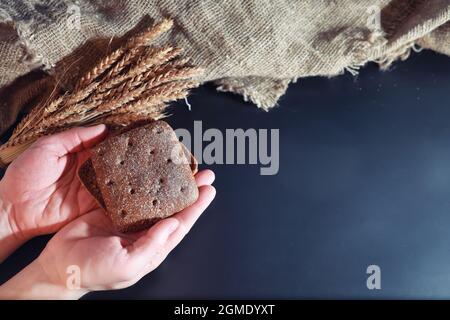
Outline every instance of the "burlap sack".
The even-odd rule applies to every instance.
[[[1,93],[0,134],[10,127],[21,110],[26,110],[45,98],[52,90],[70,90],[73,81],[102,55],[112,50],[121,40],[112,38],[138,29],[163,17],[172,17],[175,21],[175,28],[158,42],[183,47],[187,56],[193,57],[193,63],[203,66],[206,70],[202,81],[216,81],[219,90],[237,93],[266,110],[274,106],[291,81],[308,76],[333,76],[348,71],[355,74],[359,67],[370,61],[375,61],[386,67],[399,58],[406,59],[411,50],[420,46],[450,55],[450,0],[444,0],[276,0],[153,0],[118,1],[86,0],[71,1],[65,0],[3,0],[0,4],[0,86],[5,86]],[[30,72],[36,68],[43,72]]]

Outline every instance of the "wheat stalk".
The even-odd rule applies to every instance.
[[[56,97],[52,96],[44,103],[37,106],[18,124],[10,138],[4,145],[0,146],[0,164],[6,165],[12,161],[39,137],[65,130],[74,126],[91,125],[102,123],[115,127],[128,126],[137,123],[159,119],[167,116],[166,109],[168,103],[175,100],[185,98],[191,88],[198,86],[198,82],[191,80],[200,73],[201,69],[188,65],[188,59],[180,57],[181,49],[172,47],[149,47],[150,43],[163,32],[169,30],[173,24],[171,20],[166,19],[161,22],[144,30],[126,41],[125,44],[104,57],[90,70],[79,79],[72,92],[68,92]]]

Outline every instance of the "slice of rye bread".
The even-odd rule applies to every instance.
[[[92,156],[80,168],[78,174],[83,184],[97,200],[107,213],[118,230],[122,232],[130,232],[142,230],[150,226],[159,220],[180,211],[195,202],[198,197],[198,189],[195,182],[194,175],[197,171],[198,163],[184,145],[180,143],[171,127],[163,121],[156,121],[149,124],[109,137],[91,150]]]
[[[94,169],[92,165],[92,161],[89,157],[80,167],[78,173],[79,178],[84,186],[96,200],[100,206],[104,209],[106,209],[105,203],[99,187],[97,183]],[[198,163],[196,159],[185,146],[181,144],[184,152],[187,159],[191,159],[189,164],[191,168],[192,174],[195,175],[198,171]]]

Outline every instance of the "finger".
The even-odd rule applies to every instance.
[[[135,263],[142,266],[146,265],[152,258],[156,253],[160,252],[165,245],[171,233],[178,228],[179,222],[177,219],[169,218],[160,221],[152,227],[140,237],[131,245],[127,248],[131,259],[135,260]]]
[[[200,188],[200,195],[196,203],[175,215],[171,219],[175,219],[179,221],[179,225],[170,235],[166,241],[162,249],[155,253],[153,259],[149,260],[146,267],[143,272],[146,273],[150,272],[158,267],[166,258],[175,247],[182,241],[185,236],[191,229],[194,224],[209,205],[215,197],[215,189],[211,186],[204,186]]]
[[[190,225],[189,230],[201,214],[211,202],[215,195],[215,188],[208,186],[209,188],[204,186],[200,188],[199,193],[199,197],[194,204],[171,217],[160,221],[147,231],[140,232],[133,234],[134,238],[141,240],[144,234],[146,234],[148,238],[152,236],[153,232],[157,232],[161,227],[161,225],[165,225],[167,223],[173,223],[172,220],[176,220],[177,228],[181,221],[186,224]],[[204,171],[209,171],[212,173],[209,169]],[[207,174],[209,172],[204,172]],[[152,229],[156,229],[155,231]]]
[[[107,132],[106,127],[104,124],[94,126],[88,127],[76,127],[60,133],[42,138],[36,143],[39,145],[43,145],[50,149],[58,156],[63,156],[67,154],[81,151],[90,148],[105,138]]]
[[[206,185],[210,185],[214,182],[215,178],[215,176],[214,172],[208,169],[207,170],[203,170],[199,172],[195,175],[195,179],[198,187],[200,187]]]
[[[200,194],[198,200],[192,205],[173,216],[173,218],[179,220],[179,225],[174,232],[172,232],[167,242],[166,247],[166,251],[169,252],[179,244],[184,237],[190,230],[195,223],[201,215],[214,199],[216,194],[215,188],[211,186],[204,186],[200,188]]]
[[[148,230],[148,232],[140,238],[130,247],[129,254],[140,266],[145,266],[141,274],[144,275],[157,267],[183,238],[195,222],[215,197],[215,189],[210,186],[204,186],[200,188],[200,194],[196,203],[173,216],[169,218],[162,220]]]
[[[76,157],[78,164],[78,168],[82,166],[80,165],[83,165],[85,161],[91,157],[89,150],[83,150],[76,154],[77,157]]]

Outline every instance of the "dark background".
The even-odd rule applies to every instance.
[[[260,176],[258,165],[215,165],[217,197],[184,241],[159,268],[132,287],[121,291],[93,293],[84,298],[411,298],[450,298],[450,109],[450,58],[428,52],[422,52],[401,63],[396,63],[390,72],[380,72],[374,64],[364,67],[356,79],[348,74],[331,79],[321,78],[301,79],[290,87],[277,108],[267,113],[231,94],[217,93],[212,86],[205,86],[195,91],[189,99],[193,111],[189,111],[183,101],[172,108],[173,116],[167,120],[174,127],[192,128],[194,120],[203,120],[203,128],[280,128],[280,172],[274,176]],[[0,281],[5,281],[40,253],[49,237],[41,237],[29,242],[0,266]],[[381,267],[381,290],[368,290],[366,286],[366,268],[373,263]]]

